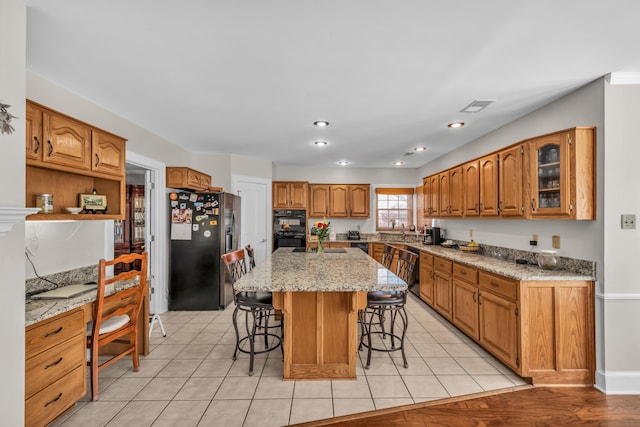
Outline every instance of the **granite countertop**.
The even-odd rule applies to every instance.
[[[260,263],[250,272],[246,274],[234,284],[235,291],[267,291],[276,292],[299,291],[324,292],[339,291],[394,291],[407,289],[407,284],[394,274],[385,268],[358,248],[344,248],[344,253],[334,253],[326,252],[322,254],[303,252],[293,252],[293,248],[279,248],[264,261]]]
[[[25,302],[25,327],[33,324],[53,317],[57,315],[96,301],[97,295],[97,290],[93,290],[72,298],[64,299],[35,299],[27,298]],[[107,285],[106,294],[107,296],[122,290],[135,286],[137,282],[136,280],[126,280],[117,282],[111,285]]]
[[[517,264],[513,261],[498,258],[480,254],[464,252],[458,249],[441,247],[443,246],[424,245],[417,243],[409,243],[403,242],[399,244],[404,244],[434,255],[469,266],[476,267],[489,272],[494,273],[510,278],[522,281],[561,281],[566,280],[587,281],[596,280],[593,275],[570,271],[562,270],[546,270],[534,265],[527,264],[525,265]]]

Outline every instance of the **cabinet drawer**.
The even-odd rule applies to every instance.
[[[517,281],[510,279],[481,272],[479,276],[479,281],[481,287],[515,301],[517,297]]]
[[[84,395],[86,391],[85,372],[84,366],[79,366],[70,373],[25,401],[25,426],[43,426],[47,424],[72,405]]]
[[[434,256],[431,254],[424,252],[421,251],[420,256],[420,265],[426,265],[424,264],[433,265],[434,260]]]
[[[26,360],[41,352],[59,344],[78,334],[84,335],[86,327],[82,310],[76,310],[54,318],[50,321],[43,322],[26,331],[25,343],[26,347],[25,354]]]
[[[452,271],[452,266],[453,262],[438,257],[434,257],[434,268],[437,270],[444,272],[451,273]]]
[[[25,373],[25,396],[28,398],[45,387],[61,378],[75,368],[86,364],[85,339],[85,334],[79,334],[57,346],[51,348],[33,357],[26,360]]]
[[[454,262],[453,267],[453,275],[473,284],[478,284],[478,272],[475,268],[455,263]]]

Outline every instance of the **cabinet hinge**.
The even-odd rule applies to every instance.
[[[151,182],[153,183],[150,183],[150,187],[152,190],[155,189],[155,183]]]
[[[150,235],[150,237],[149,237],[151,242],[154,242],[155,240],[155,235]]]
[[[520,152],[523,156],[524,154],[524,148],[522,147],[520,147]]]
[[[516,359],[516,364],[519,368],[520,364],[520,359],[518,356]]]
[[[518,316],[519,314],[518,308],[516,306],[515,311],[515,315]]]
[[[571,212],[574,208],[574,206],[571,202],[569,205],[569,209]]]
[[[568,144],[572,145],[570,144],[572,144],[572,139],[571,135],[568,135]]]

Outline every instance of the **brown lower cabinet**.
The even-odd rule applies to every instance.
[[[421,257],[420,271],[421,298],[432,307],[485,349],[512,369],[520,376],[530,378],[534,385],[571,385],[590,386],[595,380],[594,282],[577,280],[555,281],[516,280],[422,252]]]

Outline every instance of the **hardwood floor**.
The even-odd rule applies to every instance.
[[[451,426],[558,426],[581,425],[614,426],[640,426],[640,395],[607,395],[593,388],[571,388],[522,386],[495,392],[490,392],[423,403],[318,421],[297,425],[306,427],[317,426]]]

